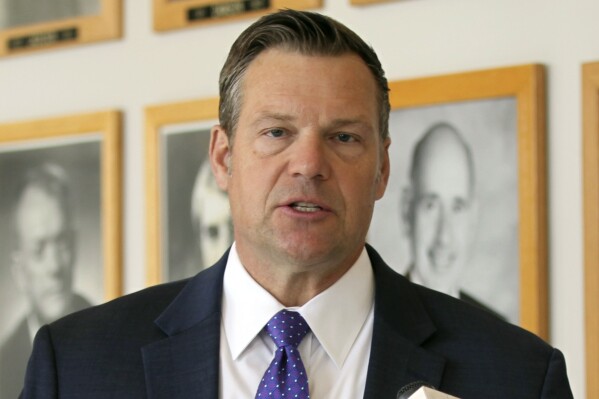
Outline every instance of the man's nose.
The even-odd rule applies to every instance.
[[[439,213],[437,222],[436,241],[438,244],[445,247],[451,245],[453,240],[452,231],[452,223],[448,214],[447,210],[445,206],[441,205],[439,209]]]
[[[311,131],[300,134],[290,148],[291,152],[288,168],[291,175],[296,176],[302,176],[308,179],[315,179],[326,180],[330,175],[330,167],[329,158],[331,155],[327,146],[326,138],[316,131]]]
[[[63,251],[60,250],[57,245],[53,243],[48,243],[44,249],[43,258],[43,263],[46,274],[56,275],[62,272],[62,270],[64,263],[63,259],[64,257]]]

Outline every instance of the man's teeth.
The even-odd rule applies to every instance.
[[[316,212],[322,209],[320,206],[311,203],[301,202],[297,202],[292,204],[292,207],[296,210],[302,212]]]

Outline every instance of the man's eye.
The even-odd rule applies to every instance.
[[[338,140],[345,143],[355,141],[355,139],[352,135],[344,133],[340,133],[336,135],[337,140]]]
[[[462,199],[455,199],[453,203],[453,210],[455,213],[459,213],[467,210],[468,206],[468,202]]]
[[[33,249],[32,254],[37,258],[41,258],[42,255],[46,246],[44,243],[40,243],[36,245],[35,245]]]
[[[284,136],[285,132],[283,129],[269,129],[267,133],[267,136],[275,138],[279,138]]]
[[[420,208],[426,211],[433,211],[437,206],[438,202],[436,198],[432,196],[425,196],[427,197],[422,197],[419,202]]]

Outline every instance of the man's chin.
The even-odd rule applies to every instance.
[[[458,284],[456,265],[452,263],[440,264],[434,264],[430,263],[427,270],[421,270],[417,273],[423,284],[428,287],[441,292],[449,293],[455,291]]]
[[[44,322],[48,323],[62,317],[71,312],[72,294],[56,294],[44,298],[43,302],[39,308],[38,313],[40,317]]]

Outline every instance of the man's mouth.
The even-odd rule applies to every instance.
[[[294,202],[289,205],[293,208],[293,209],[299,212],[307,212],[307,213],[320,211],[324,209],[320,206],[313,203],[305,202]]]
[[[429,258],[436,269],[441,270],[446,270],[451,268],[454,264],[456,260],[456,256],[455,252],[448,249],[443,249],[437,248],[429,251]]]

